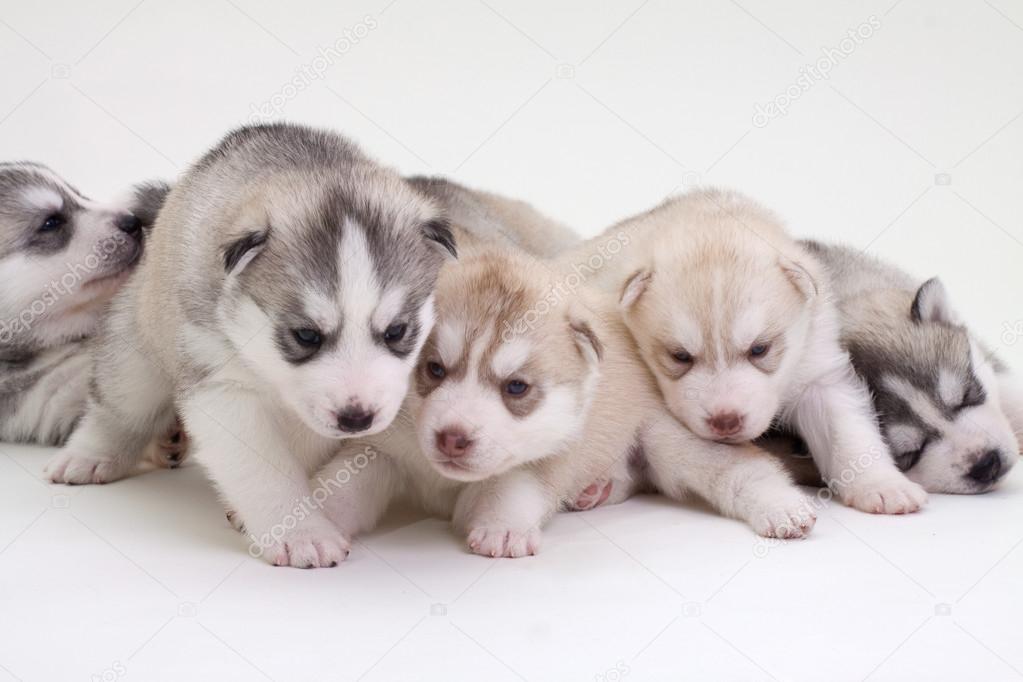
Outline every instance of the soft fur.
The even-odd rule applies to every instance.
[[[598,273],[605,289],[619,292],[622,314],[672,413],[704,439],[738,444],[760,437],[773,423],[793,428],[805,439],[823,476],[846,504],[868,512],[899,513],[917,511],[926,500],[925,490],[898,471],[879,432],[866,386],[854,373],[849,357],[840,344],[840,322],[825,271],[817,260],[787,234],[775,216],[740,194],[710,190],[685,195],[611,228],[606,234],[627,233],[630,248]]]

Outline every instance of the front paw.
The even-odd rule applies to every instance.
[[[893,472],[878,476],[868,476],[861,474],[841,491],[840,497],[846,505],[868,513],[883,514],[904,514],[919,511],[927,502],[927,493],[923,488],[900,473]]]
[[[467,540],[469,548],[473,553],[492,558],[502,557],[517,558],[529,555],[535,555],[539,549],[541,533],[538,529],[533,528],[523,531],[499,527],[475,527],[469,532]]]
[[[809,498],[795,490],[786,490],[785,492],[765,496],[756,502],[748,520],[753,529],[761,536],[770,538],[791,539],[805,538],[815,526],[816,515]]]
[[[180,466],[187,458],[189,446],[189,440],[187,434],[177,422],[160,439],[152,442],[147,450],[147,458],[159,467],[172,469]]]
[[[122,478],[129,473],[131,467],[118,460],[104,459],[74,455],[61,450],[51,458],[44,469],[44,474],[48,480],[54,483],[62,483],[70,485],[93,484],[101,484],[114,481]]]
[[[250,548],[250,554],[261,557],[269,563],[276,566],[287,566],[299,568],[319,568],[336,566],[348,557],[351,547],[349,540],[326,518],[308,517],[298,526],[282,533],[270,532],[252,538],[253,544]]]

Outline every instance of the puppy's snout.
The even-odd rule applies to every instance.
[[[369,429],[373,422],[375,413],[360,406],[351,406],[346,408],[338,414],[338,427],[343,431],[350,433],[357,433]]]
[[[446,456],[453,459],[464,457],[472,450],[473,442],[462,429],[455,427],[449,427],[436,433],[436,443],[438,450]]]
[[[735,412],[719,412],[707,419],[707,423],[715,434],[719,436],[732,436],[736,434],[741,430],[743,423],[743,417],[739,414]]]
[[[968,473],[968,477],[981,484],[990,484],[995,482],[1001,477],[1004,468],[1000,454],[997,450],[992,450],[985,453],[971,468]]]
[[[126,213],[115,218],[115,225],[117,229],[129,235],[136,236],[141,232],[142,224],[139,218],[132,214]]]

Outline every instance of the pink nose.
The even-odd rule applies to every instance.
[[[473,443],[464,431],[456,427],[450,427],[436,433],[436,443],[438,450],[449,458],[456,459],[467,455],[472,449]]]
[[[715,434],[722,436],[733,436],[741,430],[744,418],[735,412],[722,412],[714,415],[707,420],[708,424]]]

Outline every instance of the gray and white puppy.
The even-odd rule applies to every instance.
[[[882,429],[898,468],[929,492],[980,493],[993,489],[1018,460],[1023,429],[1023,392],[1010,370],[986,351],[954,312],[943,284],[936,278],[920,283],[897,268],[851,248],[809,241],[803,242],[826,267],[841,314],[842,339],[856,371],[870,387]]]
[[[452,235],[437,206],[393,172],[368,159],[354,144],[334,133],[295,125],[277,124],[241,128],[232,133],[190,168],[168,196],[137,272],[113,302],[96,352],[96,378],[85,418],[62,451],[48,465],[48,476],[57,483],[97,483],[119,479],[131,470],[147,441],[172,423],[176,406],[191,440],[194,456],[206,469],[225,503],[252,534],[273,538],[261,555],[271,563],[301,567],[332,566],[346,557],[349,543],[322,513],[296,514],[295,505],[309,494],[308,476],[338,450],[338,439],[373,434],[389,426],[401,406],[417,356],[434,323],[433,288],[441,264],[455,253]]]
[[[54,445],[64,442],[85,410],[90,376],[90,360],[86,347],[109,301],[133,270],[143,251],[144,236],[170,187],[157,183],[136,186],[125,199],[112,205],[102,205],[86,197],[53,171],[35,162],[0,163],[0,321],[0,440]]]

